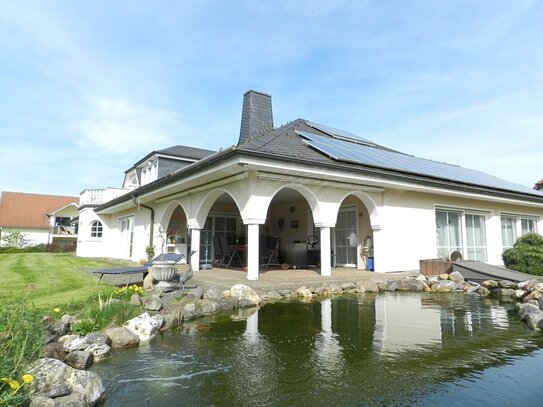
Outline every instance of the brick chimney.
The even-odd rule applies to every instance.
[[[238,145],[241,144],[254,137],[273,130],[273,121],[271,96],[267,94],[253,90],[249,90],[244,95],[242,111],[240,134]]]

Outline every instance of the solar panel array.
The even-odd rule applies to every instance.
[[[362,142],[367,143],[372,145],[374,144],[372,141],[365,139],[347,131],[315,123],[310,121],[305,121],[309,126],[328,134],[336,138],[340,139],[353,140],[357,142]]]
[[[444,163],[416,157],[402,153],[384,150],[371,146],[303,131],[297,131],[304,139],[306,144],[325,155],[335,160],[399,171],[418,175],[427,176],[481,186],[524,193],[539,196],[543,195],[528,187],[506,181],[479,171],[463,168],[459,166]]]

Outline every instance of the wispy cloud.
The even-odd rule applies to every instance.
[[[187,133],[188,128],[180,119],[177,113],[170,110],[136,105],[125,100],[106,98],[94,99],[90,117],[81,121],[80,126],[84,144],[89,143],[108,152],[119,154],[130,153],[144,149],[152,150],[175,142],[176,136]]]

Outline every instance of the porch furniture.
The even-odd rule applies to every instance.
[[[220,241],[219,236],[213,236],[212,239],[214,254],[213,264],[218,266],[225,265],[225,263],[226,265],[224,252]]]
[[[153,259],[148,261],[141,266],[131,267],[125,267],[102,269],[96,270],[92,272],[96,274],[101,274],[98,283],[100,283],[104,275],[119,275],[130,274],[143,273],[143,279],[148,272],[148,268],[156,261],[163,261],[168,262],[179,263],[186,256],[177,254],[165,253],[157,256]],[[132,277],[130,277],[129,284]]]
[[[279,258],[279,236],[274,236],[272,237],[266,237],[264,241],[266,250],[265,251],[264,263],[260,265],[267,267],[266,269],[271,265],[280,265]]]
[[[223,252],[224,260],[229,259],[225,267],[228,269],[234,260],[240,267],[243,265],[242,254],[241,246],[234,246],[232,249],[228,244],[227,239],[225,235],[221,235],[219,238],[220,245]]]

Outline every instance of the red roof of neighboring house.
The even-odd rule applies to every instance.
[[[24,193],[12,192],[2,192],[0,195],[0,226],[9,227],[48,228],[48,219],[47,215],[71,203],[79,204],[79,197],[48,195]]]

